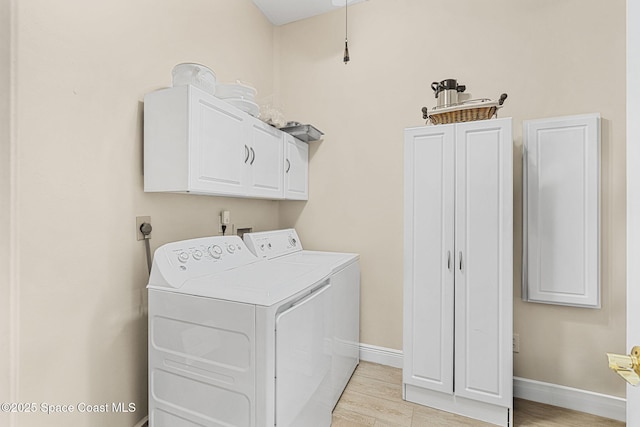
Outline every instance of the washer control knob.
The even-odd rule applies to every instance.
[[[289,242],[293,247],[297,246],[297,241],[293,236],[289,236]]]
[[[189,254],[188,253],[183,251],[178,254],[178,258],[179,262],[184,263],[186,263],[187,262],[189,258]]]
[[[209,254],[215,259],[219,259],[220,258],[222,254],[222,250],[220,246],[216,245],[212,245],[214,246],[210,246],[208,249]]]
[[[227,251],[231,254],[233,254],[234,253],[236,249],[234,245],[229,244],[227,247]]]
[[[195,260],[199,260],[201,259],[203,255],[202,251],[198,250],[194,250],[196,251],[193,251],[192,256]]]
[[[265,245],[264,243],[260,245],[260,250],[263,251],[264,251]]]

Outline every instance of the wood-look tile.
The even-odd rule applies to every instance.
[[[413,413],[413,409],[410,405],[403,401],[393,401],[366,395],[352,391],[343,393],[337,405],[336,409],[344,410],[370,416],[384,422],[406,427],[410,427]]]
[[[401,396],[402,370],[368,362],[361,362],[340,399],[333,413],[332,427],[447,427],[456,426],[479,427],[492,426],[490,424],[416,404],[403,401]],[[520,399],[514,399],[514,427],[624,427],[625,423],[592,415]]]
[[[394,368],[369,362],[365,362],[361,361],[353,375],[363,376],[394,384],[402,385],[402,370],[398,368]]]
[[[567,409],[521,399],[514,399],[514,426],[521,427],[557,427],[624,427],[626,423],[610,419]]]
[[[421,405],[415,405],[412,422],[412,427],[447,427],[452,426],[485,427],[494,426],[491,424],[473,419],[450,413]]]
[[[378,420],[377,419],[373,427],[404,427],[396,424],[391,424],[384,421]]]
[[[359,413],[346,410],[345,409],[336,407],[333,413],[331,427],[374,427],[376,420],[374,417],[365,415]]]
[[[402,388],[401,384],[390,383],[362,375],[354,375],[348,384],[346,390],[356,392],[370,396],[398,401],[402,401]]]

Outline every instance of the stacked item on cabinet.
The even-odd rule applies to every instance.
[[[247,113],[258,118],[260,110],[254,99],[257,93],[256,89],[238,80],[234,83],[217,83],[216,76],[213,70],[203,65],[195,63],[182,63],[176,65],[172,70],[172,87],[190,85],[194,86],[204,91],[209,94],[217,97]]]
[[[497,102],[487,98],[464,100],[460,99],[462,93],[466,91],[466,86],[458,84],[456,79],[446,79],[439,82],[432,82],[431,87],[434,92],[437,105],[431,109],[427,107],[422,107],[423,118],[429,122],[436,125],[441,124],[447,124],[489,119],[497,116],[497,112],[502,106],[507,97],[506,93],[501,94]]]
[[[255,117],[259,116],[260,109],[255,101],[255,97],[257,93],[256,89],[244,83],[237,81],[236,83],[220,84],[216,85],[216,91],[215,96]]]

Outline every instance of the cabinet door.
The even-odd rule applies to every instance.
[[[285,135],[286,152],[285,163],[285,199],[300,200],[308,200],[308,158],[309,148],[308,143],[301,141],[290,135]]]
[[[245,174],[244,161],[250,151],[241,142],[247,140],[247,132],[242,112],[229,107],[221,101],[209,96],[200,96],[201,92],[193,89],[189,106],[191,110],[189,156],[189,191],[236,195],[245,194]]]
[[[405,130],[405,198],[404,241],[404,358],[403,379],[405,383],[449,394],[453,394],[454,278],[453,270],[454,256],[454,145],[455,127],[451,125],[414,128]]]
[[[279,199],[283,198],[283,185],[284,179],[283,175],[284,149],[283,136],[282,132],[256,119],[250,118],[249,134],[250,136],[249,145],[249,157],[247,161],[248,169],[248,194],[252,196]]]
[[[596,114],[524,121],[524,151],[523,192],[524,200],[524,248],[523,299],[528,301],[589,307],[600,307],[599,227],[600,117]]]
[[[460,124],[456,128],[456,224],[455,355],[456,370],[455,387],[456,395],[507,407],[512,406],[512,235],[512,136],[510,118]]]

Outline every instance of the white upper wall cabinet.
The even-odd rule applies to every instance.
[[[144,188],[146,192],[183,192],[195,194],[274,199],[292,198],[298,200],[306,200],[308,195],[308,147],[298,150],[294,159],[285,153],[285,138],[289,141],[292,137],[225,102],[192,86],[180,86],[148,93],[145,97],[144,120]],[[285,192],[285,177],[288,184],[291,179],[287,173],[295,174],[292,191]]]
[[[600,114],[592,114],[528,121],[524,121],[523,190],[523,301],[600,308],[600,256],[599,252],[600,182]]]

